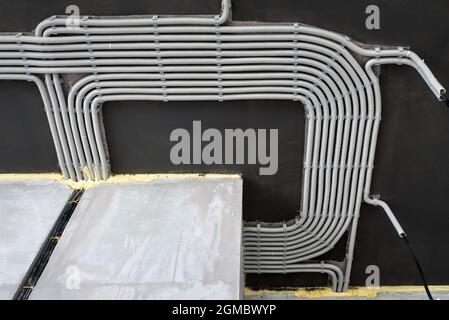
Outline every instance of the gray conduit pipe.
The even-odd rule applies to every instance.
[[[221,16],[217,17],[218,16],[214,17],[214,24],[221,24],[225,22],[228,18],[230,14],[231,1],[223,1],[222,4],[222,12]],[[41,35],[39,31],[40,27],[45,28],[44,24],[42,24],[36,29],[36,33],[39,37]],[[71,148],[74,149],[73,147],[73,139],[70,135],[69,138],[69,143],[71,143],[72,144]],[[169,22],[168,20],[172,21],[175,19],[170,19],[162,18],[163,22],[162,23],[166,22],[165,23]],[[73,153],[72,156],[76,168],[76,165],[78,161],[78,159],[74,157]],[[161,20],[156,18],[158,17],[153,16],[152,20],[154,24],[154,20]],[[83,162],[84,161],[82,161],[84,157],[82,156],[80,157],[81,167]],[[50,24],[54,23],[53,18],[50,19]],[[90,176],[94,175],[92,174],[94,173],[90,172]],[[178,19],[175,21],[179,21]],[[78,175],[78,170],[77,173]]]
[[[75,96],[77,96],[77,108],[80,106],[79,101],[83,99],[84,94],[78,94],[78,89],[90,81],[98,81],[108,79],[121,79],[122,77],[120,74],[107,75],[89,76],[76,83],[69,94],[69,113],[71,120],[75,117],[73,109]],[[224,84],[225,85],[230,82],[228,79],[242,79],[246,77],[257,79],[269,79],[270,77],[274,79],[290,78],[293,76],[288,73],[273,73],[266,74],[248,74],[248,76],[231,74],[223,74]],[[181,79],[185,78],[194,79],[199,79],[208,78],[212,79],[217,78],[217,74],[197,74],[177,75],[169,74],[165,77],[169,79]],[[160,79],[160,74],[124,74],[123,79]],[[74,128],[73,132],[75,137],[76,145],[80,145],[77,131]],[[270,80],[263,83],[267,85],[276,80]],[[239,83],[247,83],[244,81],[239,81]],[[93,86],[90,83],[89,86]]]
[[[308,257],[303,258],[306,259],[310,257]],[[287,261],[290,262],[292,261]]]
[[[94,112],[94,114],[95,114],[95,113]],[[95,123],[95,122],[94,121],[94,123]]]
[[[414,54],[409,51],[405,51],[400,49],[396,50],[369,50],[361,48],[353,44],[349,39],[333,33],[321,30],[315,28],[305,27],[301,26],[301,32],[312,34],[331,39],[340,43],[346,46],[352,50],[359,50],[361,51],[366,50],[365,54],[369,56],[378,57],[391,55],[392,56],[402,56],[406,61],[410,60],[414,62],[418,67],[419,72],[423,77],[426,82],[431,86],[433,92],[438,98],[442,99],[443,95],[445,91],[438,82],[433,76],[430,71],[424,63]],[[361,143],[361,137],[365,136],[365,141],[370,130],[366,130],[363,134],[363,130],[359,130],[357,136],[357,145],[353,167],[348,168],[348,172],[352,170],[357,171],[360,169],[360,174],[358,180],[358,185],[362,184],[363,187],[364,169],[367,169],[364,165],[364,156],[368,152],[364,148],[361,156],[362,160],[358,160],[360,156],[360,151],[359,147]],[[353,177],[351,185],[351,188],[349,204],[347,204],[349,213],[348,216],[351,214],[351,211],[355,211],[354,219],[352,229],[356,228],[356,222],[358,217],[359,205],[360,200],[362,196],[358,196],[360,193],[361,188],[357,188],[356,194],[354,191],[355,186],[354,182],[358,179]],[[42,68],[35,68],[33,67],[29,68],[24,64],[25,68],[15,68],[10,69],[6,68],[0,68],[0,70],[6,71],[11,69],[11,72],[22,72],[24,69],[30,71],[30,69],[34,71],[35,70],[40,72],[45,70]],[[353,68],[354,67],[359,73],[361,68],[355,60],[351,61],[351,58],[353,59],[351,55],[345,51],[342,51],[344,57],[350,60]],[[115,69],[106,67],[99,67],[101,71],[96,72],[120,72],[119,69]],[[138,68],[131,65],[131,67],[121,67],[122,72],[138,71]],[[313,217],[316,218],[312,220],[312,225],[322,227],[321,220],[318,221],[316,216]],[[273,69],[278,67],[272,66],[262,66],[263,70],[269,71],[271,67],[272,69],[277,71],[278,70],[282,71],[284,69]],[[372,119],[367,116],[368,119],[363,118],[363,112],[361,120],[364,122],[365,120],[367,124],[367,129],[369,126],[369,124]],[[125,49],[131,48],[134,44],[130,46],[126,43],[122,44],[118,44],[120,48],[120,46]],[[235,59],[230,63],[250,63],[249,61],[239,60]],[[82,69],[78,66],[75,66],[75,68],[71,68],[69,73],[76,72]],[[318,189],[323,188],[322,183],[323,183],[322,178],[318,177]],[[327,198],[326,191],[330,189],[325,184],[324,189],[324,200],[325,202]],[[258,48],[262,48],[263,44],[252,44],[251,49]],[[264,27],[259,28],[267,28],[267,27],[271,30],[275,29],[278,30],[277,28],[286,28],[282,26],[277,27],[277,26],[272,27],[270,26]],[[165,27],[158,27],[157,23],[153,23],[154,30],[160,30]],[[326,46],[326,41],[319,41],[318,39],[317,44],[320,46]],[[226,27],[220,27],[215,26],[213,30],[214,33],[219,29],[221,33],[222,28],[228,28]],[[64,47],[58,46],[58,49],[67,50],[70,46],[65,44]],[[350,259],[348,259],[346,273],[348,273],[348,269],[350,272]],[[359,75],[362,79],[366,78],[366,74],[362,71]],[[53,68],[52,71],[57,71],[61,72],[65,68]],[[256,41],[262,39],[267,39],[263,36],[261,37],[252,37]],[[269,266],[266,267],[267,272],[272,272],[274,269]],[[317,199],[321,204],[321,199],[320,192],[318,191]],[[312,40],[306,37],[301,36],[301,40],[309,41]],[[164,47],[159,43],[156,47],[157,51]],[[116,47],[116,43],[109,43],[110,48],[106,49],[107,50],[111,49],[113,44],[114,47]],[[223,48],[225,44],[221,44],[215,49],[217,50]],[[348,257],[352,258],[352,251],[348,249]],[[239,48],[240,44],[234,44],[229,47],[235,46],[233,48]],[[164,72],[169,72],[170,72],[169,67],[164,67]],[[296,33],[299,27],[298,25],[293,26]],[[263,59],[259,59],[258,63],[263,63],[266,61]],[[341,52],[341,50],[331,46],[335,51]],[[320,166],[322,166],[323,157],[320,157]],[[195,27],[195,32],[199,30],[199,29],[204,27]],[[322,151],[326,145],[319,145]],[[27,55],[21,55],[22,58],[28,59]],[[251,32],[245,27],[240,27],[245,29],[245,32]],[[241,41],[243,38],[231,40],[234,41]],[[323,205],[325,209],[328,205],[324,202],[322,205]],[[33,46],[33,45],[29,48],[39,48],[39,46]],[[25,50],[22,46],[21,52],[24,54]],[[250,29],[253,31],[260,27],[252,28]],[[251,39],[251,37],[246,37],[245,41]],[[67,121],[64,121],[64,117],[62,118],[64,124],[65,126]],[[155,72],[152,70],[148,71],[148,69],[144,72]],[[362,162],[360,165],[356,165],[358,161]],[[133,39],[131,37],[126,39],[126,41]],[[141,63],[137,59],[134,63]],[[203,70],[198,69],[197,72],[203,72]],[[348,281],[349,277],[345,277],[345,281]],[[282,61],[278,60],[277,63],[283,63]],[[92,51],[92,45],[89,45],[89,47]],[[368,100],[368,106],[372,105]],[[323,139],[328,136],[327,135],[323,135]],[[320,121],[325,120],[329,120],[327,119],[319,119]],[[349,183],[346,178],[345,184]],[[202,39],[209,39],[206,37],[202,37]],[[71,152],[72,159],[74,153]],[[48,51],[54,51],[52,48]],[[356,202],[354,206],[354,204],[354,197]],[[350,209],[355,206],[354,210]],[[296,39],[295,35],[292,39]],[[117,38],[118,42],[123,40],[120,40]],[[54,42],[61,41],[62,40],[57,40]],[[177,47],[173,47],[171,43],[172,49]],[[116,40],[111,38],[111,41]],[[233,38],[228,38],[229,41]],[[109,63],[106,60],[105,64]],[[70,64],[70,62],[63,62],[66,63]],[[361,101],[363,104],[364,98]],[[327,142],[330,143],[330,138]],[[311,219],[308,219],[310,224]],[[10,55],[13,59],[15,57]],[[48,48],[43,50],[47,51]],[[173,55],[176,56],[177,52]],[[137,22],[136,25],[140,25]],[[292,28],[289,25],[288,28]],[[220,51],[220,54],[224,51]],[[116,61],[120,63],[120,60]],[[210,72],[216,72],[211,70]],[[313,187],[312,190],[316,190]],[[279,268],[276,265],[275,268]],[[288,51],[286,50],[280,50],[283,51]],[[50,47],[49,45],[45,47]],[[47,73],[46,71],[42,73]],[[164,76],[168,74],[165,73]],[[353,233],[351,233],[352,238]],[[349,263],[349,268],[347,267]],[[139,47],[139,44],[136,45]],[[315,177],[315,174],[312,176]],[[281,38],[283,37],[281,34]],[[37,62],[38,64],[41,62]],[[325,140],[321,140],[322,142]],[[274,272],[278,272],[277,270]],[[207,47],[206,45],[203,46]],[[285,261],[284,266],[285,268]],[[273,32],[269,31],[267,32]],[[53,45],[50,46],[53,47]],[[160,54],[160,52],[157,53]],[[34,61],[31,62],[34,63]],[[239,96],[238,95],[233,96]],[[66,132],[67,135],[67,129]],[[345,206],[345,204],[342,205]],[[310,216],[307,217],[310,218]],[[169,28],[171,27],[166,27]],[[102,38],[105,39],[107,38]],[[71,39],[74,40],[76,39]],[[4,48],[6,47],[1,47]],[[11,49],[14,50],[16,49]],[[266,51],[268,50],[263,50]],[[169,53],[172,54],[174,53]],[[72,55],[75,56],[77,55]],[[23,64],[18,64],[21,65]],[[94,69],[97,70],[99,69]],[[88,71],[91,72],[93,71]],[[356,77],[358,80],[357,76]],[[365,85],[366,87],[366,82]],[[361,89],[364,90],[366,89]],[[369,96],[368,99],[369,101]],[[323,129],[324,131],[324,126]],[[346,204],[346,199],[345,202]],[[321,210],[316,210],[319,211]]]
[[[77,178],[73,169],[73,165],[71,159],[70,153],[66,142],[66,138],[63,127],[61,117],[61,111],[59,105],[57,101],[56,92],[54,91],[53,82],[51,75],[47,74],[45,76],[45,80],[47,88],[53,108],[54,112],[53,113],[54,117],[59,138],[60,138],[63,153],[64,161],[67,167],[69,175],[69,179],[70,179],[76,182]]]
[[[190,24],[207,24],[220,25],[226,22],[230,18],[231,6],[231,0],[222,0],[222,10],[220,16],[216,16],[212,18],[199,17],[191,18],[179,17],[171,18],[153,16],[151,20],[152,20],[153,27],[156,24],[182,24],[186,23]],[[66,19],[61,19],[58,21],[52,17],[46,22],[40,23],[36,29],[36,35],[41,36],[41,31],[46,27],[46,23],[52,27],[63,20],[66,21]],[[78,167],[78,159],[73,152],[72,155],[72,159],[76,170],[77,178],[80,179],[80,173]],[[124,19],[120,21],[125,25],[128,25],[133,23],[136,19],[132,19],[126,20]],[[68,138],[71,150],[74,150],[73,143],[73,139],[69,133]],[[108,20],[102,20],[98,25],[108,25]],[[117,24],[116,19],[112,19],[111,24],[116,27]],[[58,94],[59,103],[63,103],[62,97]],[[144,22],[146,21],[139,21],[139,24]],[[53,74],[53,77],[56,77],[56,74]],[[64,121],[67,122],[67,119],[64,118]],[[57,92],[59,87],[56,87]]]
[[[61,80],[58,74],[52,74],[53,83],[49,82],[48,85],[54,84],[54,88],[56,92],[57,98],[57,102],[62,115],[63,124],[65,131],[66,136],[68,143],[68,147],[70,151],[71,155],[72,163],[75,170],[76,176],[75,181],[79,181],[84,179],[76,151],[76,148],[73,139],[72,133],[70,129],[68,116],[68,111],[63,90],[61,84]],[[50,89],[47,90],[50,92]]]
[[[422,72],[422,67],[417,63],[415,61],[401,58],[379,58],[368,61],[365,66],[365,69],[373,84],[376,100],[375,111],[376,115],[371,136],[367,138],[371,140],[369,147],[369,161],[368,159],[366,178],[363,194],[363,200],[367,203],[376,206],[380,206],[387,215],[400,237],[405,233],[388,204],[380,200],[370,198],[370,192],[371,178],[373,169],[374,157],[376,146],[381,114],[381,97],[379,81],[377,77],[372,69],[374,65],[389,64],[408,65],[416,69],[424,79],[424,75]],[[348,248],[348,255],[353,252],[355,244],[356,230],[357,226],[354,226],[351,232]],[[345,288],[347,288],[349,284],[350,273],[351,269],[350,268],[346,270]],[[432,91],[435,92],[434,88],[430,87],[434,83],[431,81],[426,81]]]
[[[370,189],[373,170],[374,166],[373,165],[375,156],[375,152],[377,144],[377,140],[380,123],[382,106],[381,101],[381,94],[379,80],[372,68],[376,65],[390,64],[405,65],[412,67],[420,73],[421,68],[412,61],[395,58],[383,58],[381,59],[373,59],[367,62],[365,66],[365,69],[373,84],[376,104],[376,115],[371,136],[371,141],[369,151],[369,157],[366,176],[366,181],[364,187],[363,199],[367,203],[376,206],[381,206],[384,210],[399,235],[400,236],[405,233],[389,206],[384,202],[378,199],[372,199],[370,196]],[[432,87],[429,88],[433,91]]]
[[[231,0],[222,0],[221,11],[220,16],[208,17],[200,17],[196,16],[192,17],[184,17],[176,16],[172,17],[158,16],[153,16],[150,18],[139,18],[135,17],[131,18],[123,18],[119,19],[115,18],[93,19],[82,19],[82,27],[111,27],[124,26],[149,25],[220,25],[225,23],[230,18],[231,12]],[[49,28],[53,26],[66,24],[66,17],[59,18],[54,16],[40,23],[37,27],[35,33],[37,35],[41,35],[44,29]]]
[[[399,234],[402,234],[403,232],[402,228],[401,228],[396,219],[389,208],[386,204],[382,202],[386,206],[382,206],[386,211],[393,224],[397,230]],[[401,59],[386,59],[381,63],[394,63],[401,64],[405,62]],[[378,115],[375,117],[377,124],[380,120],[380,108],[377,109]],[[368,198],[367,203],[371,202],[372,204],[380,205],[375,202],[373,203],[373,201]],[[409,65],[415,67],[414,63],[409,62],[405,63]],[[373,157],[374,153],[373,149],[371,152],[371,157]],[[371,60],[373,64],[377,62],[377,60]],[[368,165],[369,170],[372,170],[372,166]],[[379,93],[378,84],[376,84],[377,88],[377,92]],[[376,133],[372,136],[377,138],[377,137]],[[369,181],[366,185],[369,189]],[[375,148],[375,145],[371,145],[372,148]],[[374,78],[374,75],[371,71],[371,74]],[[367,195],[369,194],[369,190],[366,194]],[[375,82],[373,80],[373,83],[377,83]],[[380,103],[378,102],[378,103],[380,107]],[[377,134],[377,128],[375,131],[376,131]],[[345,279],[349,279],[348,277]]]
[[[70,137],[69,141],[70,143],[72,139],[71,138],[70,136],[69,139]],[[75,161],[75,160],[74,159],[74,161]]]
[[[343,274],[340,268],[332,264],[322,262],[320,263],[312,263],[292,265],[285,266],[285,269],[281,272],[285,274],[290,273],[306,272],[313,273],[324,273],[328,274],[332,282],[332,290],[336,292],[341,292],[343,288]],[[279,271],[274,269],[268,269],[263,272],[266,273],[279,273]],[[244,272],[252,273],[258,273],[258,269],[249,269]]]
[[[73,138],[70,129],[68,125],[67,113],[67,109],[65,99],[60,81],[61,81],[58,74],[54,73],[52,76],[53,82],[48,82],[47,86],[53,85],[55,89],[48,87],[48,91],[50,92],[53,90],[55,90],[57,94],[56,96],[57,100],[53,102],[58,104],[58,108],[62,110],[63,121],[68,144],[71,152],[72,161],[76,174],[76,180],[79,181],[85,178],[89,178],[81,174],[82,169],[79,163],[79,160],[75,152],[75,148]],[[25,54],[25,59],[29,59],[28,58]],[[22,54],[22,60],[24,57]]]
[[[114,87],[118,88],[123,87],[143,87],[147,86],[154,87],[160,87],[160,82],[156,81],[139,82],[135,81],[99,81],[97,82],[92,82],[82,88],[77,95],[76,104],[76,114],[80,117],[83,113],[81,106],[81,102],[84,102],[85,113],[90,113],[89,106],[90,101],[97,95],[102,93],[102,91],[97,90],[91,91],[92,90],[107,87]],[[197,83],[189,81],[178,81],[174,82],[166,82],[167,87],[176,86],[182,86],[189,85],[194,87],[204,85],[208,87],[214,86],[216,81],[197,81]],[[245,87],[251,87],[251,84],[260,84],[261,80],[257,81],[252,81],[248,84],[247,81],[225,81],[223,87],[226,87],[230,85],[233,87],[237,87],[241,85]],[[291,92],[292,88],[284,88],[280,86],[275,88],[278,92],[280,90],[283,92]],[[81,135],[86,135],[83,133],[84,127],[84,120],[80,120],[83,118],[78,117],[81,122],[78,126],[81,130]],[[257,86],[256,89],[262,92],[266,92],[267,85],[259,88]],[[145,76],[149,78],[155,78],[154,75],[148,75],[142,74],[140,78],[145,78]],[[293,85],[294,81],[281,81],[284,83],[288,83]],[[90,118],[86,120],[86,124],[90,124]],[[310,142],[309,146],[311,146],[313,141],[310,137]],[[83,145],[87,145],[89,144],[86,140]],[[90,95],[86,96],[86,95],[91,90]],[[267,83],[274,83],[271,80]],[[262,81],[263,84],[267,81]],[[310,133],[313,134],[313,129]],[[239,89],[244,91],[246,89]],[[300,82],[298,85],[302,85]],[[102,147],[103,151],[104,147]]]
[[[360,187],[363,188],[363,198],[366,203],[376,206],[381,206],[392,223],[401,238],[405,233],[389,206],[383,201],[375,199],[371,199],[369,195],[374,161],[374,157],[376,146],[381,114],[381,97],[379,81],[372,69],[373,65],[390,64],[396,64],[400,65],[404,64],[415,68],[421,76],[425,79],[425,68],[423,69],[422,60],[412,60],[400,58],[377,58],[367,62],[365,69],[373,84],[376,103],[375,106],[375,114],[372,133],[365,137],[367,146],[369,149],[369,158],[366,167],[367,171],[365,184]],[[440,83],[430,77],[430,80],[426,82],[439,100],[443,100],[441,98],[445,92],[445,90],[438,87]],[[352,259],[355,243],[357,224],[352,226],[348,247],[348,254]],[[348,288],[350,278],[351,266],[350,264],[346,271],[344,288]],[[436,94],[440,89],[441,96]]]
[[[441,99],[441,93],[445,91],[422,60],[417,55],[410,51],[396,50],[372,50],[364,49],[352,43],[350,38],[335,33],[320,29],[295,24],[292,26],[254,26],[256,27],[247,26],[241,27],[247,32],[251,30],[254,32],[291,32],[293,27],[295,31],[299,27],[301,32],[313,34],[328,38],[347,46],[358,54],[362,55],[375,57],[380,56],[384,57],[388,56],[409,57],[420,65],[420,68],[424,70],[425,78],[437,97]],[[96,25],[117,27],[119,25],[125,26],[134,25],[151,25],[159,30],[157,32],[163,32],[163,28],[158,25],[175,24],[209,24],[214,26],[220,28],[220,33],[226,33],[226,27],[219,26],[229,18],[231,5],[229,1],[222,1],[222,15],[213,19],[196,18],[174,18],[160,19],[154,15],[151,20],[145,19],[83,19],[83,28]],[[41,35],[44,29],[48,27],[56,27],[56,25],[64,25],[66,22],[66,18],[62,18],[56,19],[53,17],[39,24],[36,30],[36,35]],[[202,31],[201,27],[196,27],[196,30]],[[437,88],[440,90],[433,90]]]
[[[344,168],[344,165],[343,166]],[[284,239],[285,241],[285,238]]]
[[[352,88],[351,93],[351,94],[354,99],[354,101],[357,101],[356,92],[355,88]],[[340,74],[344,75],[346,73],[343,71],[339,70]],[[341,163],[343,170],[345,165],[346,167],[346,163]],[[346,81],[350,83],[352,81],[347,78]],[[245,230],[251,230],[256,231],[258,230],[248,228],[248,229]],[[271,230],[271,228],[267,228],[266,232],[267,231],[270,232]],[[344,94],[345,98],[347,98],[347,94]],[[347,146],[346,145],[346,143],[344,143],[343,147]],[[339,190],[342,190],[341,185],[340,186]],[[348,118],[349,117],[349,113],[347,113]],[[357,104],[356,107],[354,108],[357,108]],[[352,141],[354,138],[353,136]],[[348,104],[348,102],[345,103]],[[345,156],[342,157],[345,158]],[[266,229],[262,230],[265,231],[265,230]],[[346,154],[345,152],[344,154]]]
[[[356,53],[364,56],[379,57],[404,57],[409,58],[419,65],[419,67],[423,74],[424,79],[437,97],[442,101],[442,93],[445,93],[446,91],[434,76],[422,59],[421,59],[414,53],[409,50],[403,50],[401,47],[393,50],[382,50],[379,48],[376,50],[371,50],[363,48],[353,43],[350,38],[328,31],[294,23],[296,24],[285,26],[278,25],[270,26],[247,26],[227,27],[219,26],[220,33],[227,33],[231,27],[233,32],[294,32],[298,30],[305,33],[316,35],[333,40],[340,43]],[[183,32],[183,30],[177,29],[176,31],[176,27],[167,27],[157,27],[158,33],[171,32]],[[215,32],[215,29],[204,27],[191,27],[189,32],[208,32]],[[153,26],[153,30],[151,27],[144,29],[148,32],[154,31],[154,23]],[[124,30],[126,32],[135,32],[131,30]],[[60,20],[60,24],[64,24],[66,23]],[[54,26],[56,25],[51,23],[49,24]],[[95,32],[95,30],[91,30],[90,32]],[[59,32],[63,32],[62,30],[58,30]]]
[[[43,102],[45,111],[49,125],[54,145],[55,145],[56,153],[59,165],[63,174],[64,179],[69,179],[69,175],[65,163],[63,156],[61,145],[58,137],[57,130],[54,119],[52,114],[53,112],[52,105],[44,84],[37,76],[25,74],[0,74],[0,80],[17,80],[34,82],[38,88]]]
[[[158,24],[177,24],[181,23],[206,24],[212,23],[215,25],[219,24],[223,24],[230,17],[231,4],[231,0],[222,0],[222,11],[220,16],[216,16],[212,19],[213,18],[184,18],[180,17],[172,18],[159,18],[155,16],[152,17],[151,22],[154,24],[156,20]],[[46,22],[39,24],[36,30],[37,37],[42,35],[41,31],[46,27],[46,23],[51,27],[58,23],[58,21],[52,17]],[[71,145],[71,150],[73,150],[73,139],[69,134],[69,142]],[[72,153],[72,157],[75,164],[76,169],[78,160]],[[100,25],[107,25],[108,21],[102,20]],[[113,26],[117,25],[115,18],[111,21]],[[121,22],[128,25],[127,21],[122,20]],[[60,19],[59,22],[62,22],[62,20],[66,21],[66,19]],[[134,22],[130,19],[130,23]],[[78,176],[79,174],[78,169],[77,174]],[[139,23],[143,23],[140,20]],[[82,158],[79,159],[82,160]]]
[[[299,58],[299,60],[300,60],[300,59]]]
[[[138,88],[136,89],[129,88],[121,90],[113,89],[100,89],[101,95],[99,96],[97,90],[85,97],[84,110],[85,123],[87,128],[87,135],[91,146],[95,144],[95,138],[97,141],[97,146],[102,164],[101,169],[106,179],[109,174],[109,168],[105,166],[107,162],[101,138],[101,129],[99,125],[98,113],[96,111],[96,107],[107,101],[126,101],[128,97],[131,100],[179,101],[192,101],[191,96],[173,94],[164,96],[164,89],[154,89]],[[270,90],[266,91],[262,88],[254,88],[254,90],[234,88],[221,89],[223,101],[242,99],[242,100],[255,99],[253,100],[268,99],[282,99],[284,100],[296,98],[295,94],[263,94],[259,93],[253,94],[243,94],[240,92],[270,92],[275,90]],[[191,88],[187,89],[173,89],[174,93],[191,91],[194,100],[207,101],[216,101],[220,91],[212,88],[202,89]],[[297,87],[297,93],[305,95],[313,102],[313,106],[319,106],[318,99],[309,91]],[[315,138],[319,137],[321,124],[318,120],[316,124],[318,128],[315,131]],[[134,95],[115,94],[123,90]],[[312,161],[317,162],[317,154]],[[93,123],[93,132],[89,128]],[[291,88],[283,91],[291,92]],[[320,108],[316,108],[316,112],[320,112]],[[92,121],[89,120],[92,114]],[[308,122],[309,126],[313,121]],[[92,103],[87,103],[92,99]],[[298,99],[302,96],[297,95]]]
[[[74,116],[73,112],[74,98],[78,93],[78,89],[89,82],[106,80],[107,79],[113,80],[128,79],[153,79],[160,80],[160,74],[110,74],[112,75],[107,74],[103,75],[94,75],[86,77],[75,84],[69,94],[69,114],[72,120]],[[233,79],[243,79],[247,78],[252,79],[288,79],[292,78],[292,73],[268,73],[246,74],[234,74],[223,74],[222,77],[224,81],[223,85],[235,86],[231,83]],[[206,74],[167,74],[166,78],[170,80],[171,79],[216,79],[218,74],[212,73],[208,73]],[[262,83],[265,85],[270,85],[268,84],[277,85],[276,80],[266,80]],[[76,127],[73,129],[76,145],[80,145],[78,136],[76,132]],[[244,85],[247,81],[239,81],[239,85]],[[320,77],[327,77],[323,72]],[[258,80],[259,84],[262,80]],[[213,86],[216,84],[210,84]]]

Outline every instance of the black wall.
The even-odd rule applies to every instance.
[[[244,219],[251,220],[277,221],[294,217],[299,206],[299,202],[304,132],[304,114],[301,106],[288,101],[241,101],[221,103],[190,102],[185,103],[130,102],[112,103],[104,105],[104,119],[113,171],[117,173],[170,171],[181,172],[242,172],[244,176]],[[383,115],[374,172],[372,191],[378,194],[391,205],[408,234],[432,284],[449,284],[449,215],[447,194],[449,190],[449,110],[439,103],[416,72],[406,67],[388,66],[382,68],[381,78],[383,99]],[[350,0],[233,0],[233,19],[237,21],[296,21],[344,33],[356,40],[371,44],[398,45],[409,46],[424,58],[443,85],[449,86],[448,2],[444,0],[374,0],[370,1]],[[203,128],[279,128],[279,170],[276,176],[259,177],[257,166],[172,166],[169,159],[169,133],[176,128],[191,128],[192,120],[202,120]],[[56,158],[39,94],[32,84],[20,82],[0,82],[0,103],[4,116],[0,117],[0,172],[39,172],[58,171]],[[67,5],[76,4],[84,15],[171,14],[209,14],[219,12],[219,0],[166,0],[162,1],[120,0],[106,1],[66,0],[50,1],[0,0],[0,31],[31,31],[42,19],[55,14],[63,14]],[[365,269],[367,265],[376,265],[380,267],[382,285],[419,284],[419,278],[411,259],[383,212],[377,208],[362,206],[351,285],[365,284]],[[304,283],[304,275],[247,276],[247,284],[253,287],[290,286]],[[381,12],[381,30],[367,30],[365,26],[365,8],[370,4],[379,5]],[[324,278],[320,276],[307,277],[306,284],[324,284]],[[345,244],[343,240],[337,249],[327,256],[340,258]],[[32,136],[31,143],[24,143],[24,136]]]

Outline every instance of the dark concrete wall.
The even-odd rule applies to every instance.
[[[230,103],[143,103],[127,102],[107,104],[104,108],[105,127],[114,172],[201,171],[242,172],[245,178],[244,203],[244,218],[271,221],[293,218],[299,206],[301,167],[304,133],[303,109],[292,102],[268,101],[243,101]],[[431,284],[449,284],[449,215],[447,194],[449,190],[449,110],[442,107],[416,73],[407,67],[390,66],[382,68],[383,115],[376,159],[372,189],[391,205],[410,237]],[[442,83],[449,87],[448,1],[442,0],[427,1],[419,0],[379,0],[375,1],[345,0],[233,0],[233,19],[240,21],[297,21],[344,33],[359,41],[371,44],[407,45],[420,54]],[[202,120],[204,127],[227,128],[279,128],[280,168],[277,176],[259,177],[255,166],[172,166],[169,160],[169,133],[176,127],[190,128],[193,120]],[[5,115],[0,118],[0,172],[31,171],[57,171],[56,159],[42,105],[37,91],[30,83],[2,82],[0,86],[0,103]],[[66,5],[77,4],[85,15],[162,14],[205,14],[219,12],[219,0],[170,0],[160,1],[124,0],[99,1],[73,0],[12,1],[0,0],[0,31],[30,31],[43,19],[54,14],[64,14]],[[379,265],[381,274],[381,284],[419,284],[419,278],[411,259],[383,212],[376,208],[363,206],[357,240],[352,280],[352,285],[363,285],[366,277],[365,270],[367,265]],[[252,275],[247,278],[247,284],[254,287],[291,286],[298,284],[323,284],[323,277],[318,275],[304,280],[304,275]],[[377,4],[381,11],[381,30],[368,31],[365,27],[365,7],[370,4]],[[329,256],[340,257],[345,245],[343,241]],[[25,135],[34,137],[30,144],[23,143]]]

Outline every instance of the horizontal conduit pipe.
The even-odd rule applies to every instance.
[[[446,92],[423,61],[413,52],[402,48],[386,49],[362,47],[347,37],[328,31],[298,24],[245,25],[240,23],[224,24],[229,21],[231,1],[222,1],[222,15],[213,17],[160,17],[104,18],[84,17],[79,28],[66,28],[66,17],[53,17],[40,23],[34,35],[0,35],[0,75],[27,80],[23,75],[42,74],[46,77],[47,89],[41,81],[40,89],[61,168],[66,179],[80,180],[85,178],[106,179],[109,174],[109,161],[97,108],[107,101],[132,100],[189,101],[228,101],[246,99],[284,99],[302,102],[308,115],[304,159],[303,185],[300,215],[291,223],[272,224],[246,223],[244,229],[244,260],[245,272],[270,273],[311,272],[325,272],[332,280],[334,290],[345,290],[348,286],[361,201],[382,206],[398,231],[403,231],[387,204],[369,197],[372,170],[380,118],[381,100],[378,80],[372,70],[372,65],[400,62],[414,67],[439,99],[448,103]],[[331,249],[347,229],[350,229],[344,275],[341,268],[331,264],[301,263],[319,256]],[[90,74],[73,85],[66,101],[59,78],[62,73],[74,74],[83,73]],[[351,53],[373,58],[363,70]]]
[[[44,106],[45,112],[54,144],[59,165],[63,174],[64,179],[69,179],[68,171],[66,167],[60,142],[58,137],[57,130],[54,119],[52,114],[53,112],[51,103],[47,92],[44,84],[41,79],[33,75],[23,74],[0,74],[0,80],[16,80],[29,81],[35,83],[40,93]]]

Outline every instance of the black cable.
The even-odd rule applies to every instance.
[[[84,191],[85,190],[78,190],[73,192],[58,218],[57,219],[51,230],[23,279],[12,300],[27,300],[33,289],[36,285],[48,262],[52,253],[56,246],[62,234],[64,229],[73,213]]]
[[[400,236],[404,241],[410,253],[414,260],[419,271],[419,273],[429,300],[434,300],[430,291],[428,287],[428,284],[426,279],[422,268],[416,256],[413,251],[408,239],[405,233],[402,233]]]

